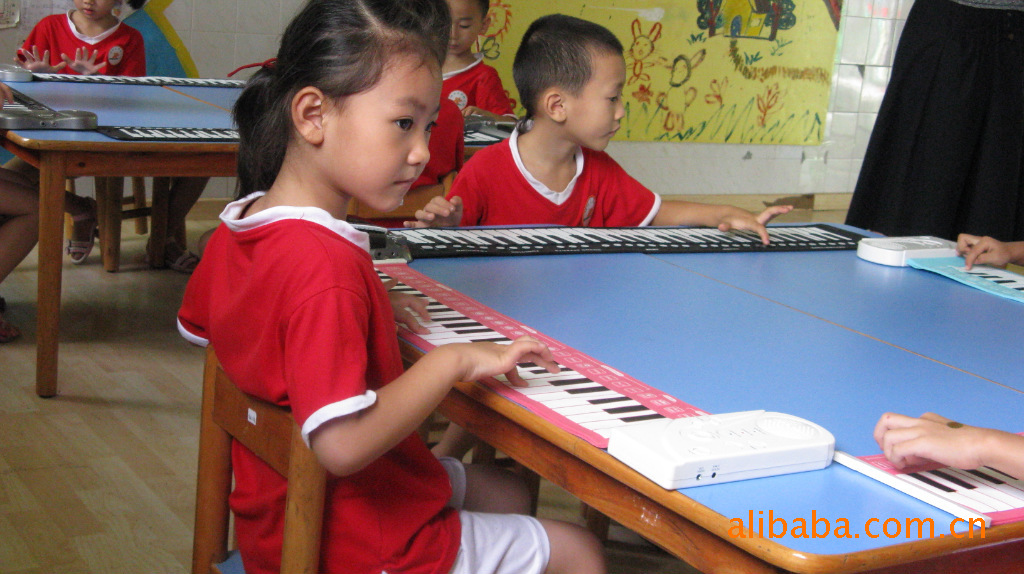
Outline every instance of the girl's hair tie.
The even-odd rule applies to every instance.
[[[277,58],[275,57],[262,62],[253,63],[244,65],[239,67],[228,74],[227,73],[227,77],[230,77],[239,72],[245,69],[257,67],[260,67],[264,69],[271,69],[275,66]]]

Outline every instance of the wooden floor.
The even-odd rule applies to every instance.
[[[103,273],[97,248],[83,266],[64,264],[59,396],[43,400],[34,395],[36,264],[34,251],[0,286],[0,293],[8,302],[7,318],[23,330],[23,338],[0,347],[0,573],[187,573],[190,560],[203,351],[186,343],[176,332],[175,316],[188,277],[174,272],[149,270],[143,262],[144,239],[125,228],[121,273]],[[637,544],[611,543],[608,549],[611,573],[687,574],[694,570],[637,540]],[[547,483],[542,488],[541,515],[578,521],[578,506],[572,498]],[[790,221],[842,221],[842,213],[802,211],[785,217]],[[195,238],[214,222],[190,222],[190,237]]]

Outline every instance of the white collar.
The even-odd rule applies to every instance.
[[[279,221],[294,219],[309,221],[320,225],[330,230],[365,251],[369,252],[370,243],[368,235],[344,221],[336,219],[325,210],[316,207],[278,206],[268,208],[248,216],[240,217],[249,204],[265,194],[265,192],[255,192],[243,198],[230,203],[225,208],[220,215],[220,218],[232,232],[241,232]]]
[[[73,21],[71,15],[75,10],[71,8],[66,15],[69,29],[76,38],[91,45],[98,43],[111,35],[118,29],[121,24],[120,21],[116,25],[96,36],[86,36],[79,31]]]
[[[577,181],[582,173],[584,165],[584,158],[582,148],[578,146],[574,155],[576,162],[576,173],[563,191],[554,191],[550,189],[543,183],[537,179],[527,170],[522,161],[518,148],[518,128],[515,128],[509,139],[509,144],[514,161],[520,172],[524,177],[538,193],[556,205],[561,205],[567,201],[571,195]]]
[[[475,61],[464,68],[457,70],[445,73],[442,76],[442,80],[446,80],[454,76],[462,73],[469,70],[474,67],[480,64],[483,60],[483,54],[474,54]]]

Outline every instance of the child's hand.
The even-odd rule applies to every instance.
[[[460,111],[465,119],[472,115],[481,116],[494,121],[510,121],[514,119],[485,110],[475,106],[467,106]]]
[[[421,334],[426,334],[430,331],[421,325],[420,320],[429,320],[429,315],[424,298],[406,293],[398,293],[390,291],[398,282],[392,279],[384,282],[384,286],[388,293],[396,323],[404,326],[414,333]]]
[[[718,225],[718,229],[723,232],[738,229],[756,231],[761,238],[764,245],[769,245],[770,239],[765,224],[775,217],[791,211],[793,207],[788,205],[771,206],[755,217],[753,214],[740,209],[731,210],[722,217]]]
[[[893,413],[885,413],[877,423],[874,432],[874,438],[882,449],[887,459],[899,468],[933,462],[964,469],[973,469],[984,465],[978,453],[981,437],[988,430],[955,423],[944,417],[933,413],[926,413],[919,418],[915,418]]]
[[[56,73],[63,69],[68,64],[62,63],[52,67],[49,63],[49,50],[45,50],[41,58],[39,54],[37,46],[33,46],[30,52],[23,49],[19,49],[15,61],[27,69],[35,73]]]
[[[450,201],[441,196],[435,196],[423,209],[415,211],[416,221],[408,221],[404,222],[405,227],[410,228],[445,227],[457,227],[461,221],[463,211],[462,198],[457,196]]]
[[[82,75],[95,75],[108,64],[104,61],[97,63],[96,60],[99,54],[98,50],[93,51],[90,56],[88,48],[78,48],[75,52],[75,56],[73,60],[67,54],[60,54],[64,64]]]
[[[527,384],[518,373],[517,364],[529,362],[545,368],[553,374],[559,372],[559,368],[552,356],[550,349],[544,344],[528,336],[523,336],[506,345],[491,343],[476,343],[456,344],[464,367],[458,380],[471,381],[504,373],[512,386],[526,386]]]
[[[965,266],[969,271],[974,264],[987,264],[1004,268],[1012,259],[1012,255],[1007,244],[989,237],[980,237],[967,234],[959,234],[957,244],[957,252],[965,258]]]

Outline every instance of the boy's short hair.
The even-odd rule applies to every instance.
[[[481,16],[486,17],[490,7],[490,0],[478,0],[478,4],[481,10]]]
[[[550,87],[561,87],[575,95],[580,93],[592,75],[592,53],[608,52],[621,56],[623,52],[623,44],[607,28],[586,20],[559,14],[540,17],[529,26],[516,53],[513,66],[513,79],[526,112],[525,118],[534,117],[539,96]]]

